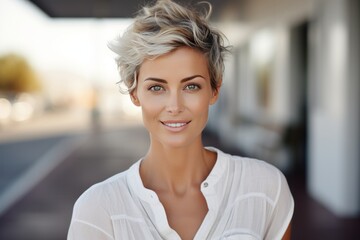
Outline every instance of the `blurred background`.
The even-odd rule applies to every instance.
[[[210,117],[204,136],[204,144],[216,146],[230,153],[264,159],[285,172],[296,203],[293,221],[293,239],[360,239],[360,64],[360,18],[360,2],[356,0],[208,0],[213,6],[212,22],[227,36],[233,52],[227,59],[222,91],[218,103],[211,108]],[[0,0],[0,239],[65,239],[70,221],[73,204],[80,194],[91,185],[127,168],[145,154],[149,141],[146,131],[142,128],[140,110],[132,105],[128,96],[120,94],[116,83],[119,79],[113,55],[106,45],[108,41],[121,34],[131,22],[136,11],[149,0]],[[184,3],[197,2],[189,0],[177,0]]]

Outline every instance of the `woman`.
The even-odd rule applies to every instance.
[[[226,50],[220,33],[208,25],[207,18],[194,10],[187,9],[169,0],[161,0],[151,7],[145,7],[121,38],[111,44],[110,48],[119,55],[117,61],[121,76],[133,103],[142,108],[143,122],[150,135],[151,142],[147,154],[128,170],[91,187],[76,202],[67,239],[255,239],[290,239],[290,223],[294,207],[293,200],[284,176],[275,168],[261,161],[226,154],[215,148],[204,148],[201,138],[202,132],[207,122],[209,106],[217,101],[222,80],[224,54]]]

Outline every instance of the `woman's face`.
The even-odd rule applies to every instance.
[[[209,106],[217,101],[218,91],[214,91],[211,87],[207,61],[203,54],[196,50],[186,47],[182,47],[152,60],[148,59],[144,61],[139,70],[137,88],[131,93],[131,97],[134,104],[142,108],[143,121],[145,126],[149,132],[152,141],[157,141],[161,144],[176,147],[186,146],[191,144],[196,140],[201,139],[201,134],[207,122]]]

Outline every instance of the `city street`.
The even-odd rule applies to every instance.
[[[12,203],[9,207],[0,217],[0,239],[9,240],[65,240],[71,217],[72,208],[79,195],[92,185],[126,169],[145,154],[149,142],[146,130],[138,124],[124,124],[124,126],[97,132],[91,132],[80,134],[76,134],[59,137],[48,137],[43,139],[20,143],[14,143],[13,148],[22,150],[23,154],[32,153],[33,157],[42,149],[53,146],[52,154],[41,158],[38,165],[44,166],[33,169],[27,178],[20,177],[22,183],[30,189],[16,189],[23,192],[17,195],[17,201]],[[292,223],[293,234],[292,239],[298,240],[307,239],[358,239],[359,233],[359,219],[340,219],[306,194],[304,176],[301,172],[287,176],[295,201],[295,211]],[[228,149],[220,144],[217,137],[205,131],[204,144],[219,147],[227,153],[240,154],[236,149]],[[0,154],[4,154],[8,150],[3,144],[0,148]],[[31,146],[37,146],[38,151],[31,151]],[[5,173],[8,172],[2,166],[1,171]],[[40,176],[36,175],[37,170]]]
[[[144,155],[148,144],[147,134],[143,128],[137,127],[128,127],[95,135],[90,133],[82,138],[68,137],[68,141],[76,142],[77,148],[72,150],[67,157],[36,186],[21,199],[12,206],[4,215],[0,217],[0,239],[7,239],[11,240],[22,239],[36,240],[43,239],[56,239],[61,240],[66,239],[67,230],[71,216],[72,208],[75,201],[84,190],[93,184],[126,169],[134,162]],[[1,155],[5,152],[0,151]],[[29,150],[24,147],[23,150]]]

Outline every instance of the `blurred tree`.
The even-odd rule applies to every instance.
[[[41,89],[40,83],[34,71],[29,64],[25,58],[19,55],[15,54],[8,54],[0,57],[0,91],[11,92],[35,92]]]

